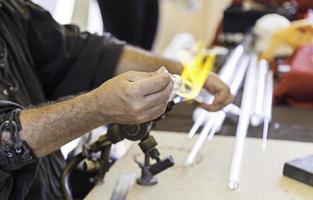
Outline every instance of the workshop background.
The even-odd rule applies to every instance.
[[[230,4],[231,0],[201,0],[197,1],[195,7],[189,7],[178,1],[172,0],[160,0],[160,10],[158,30],[156,40],[153,49],[155,52],[162,53],[175,35],[185,32],[191,33],[197,40],[212,41],[219,23],[223,15],[223,10]],[[88,30],[89,32],[102,34],[103,27],[101,19],[101,14],[96,0],[69,0],[65,1],[55,0],[32,0],[41,5],[52,12],[55,19],[62,24],[73,23],[77,24],[84,30]],[[194,22],[201,22],[201,26],[197,23]],[[178,23],[178,18],[182,22]]]
[[[253,180],[262,185],[257,195],[264,196],[258,199],[278,200],[283,199],[295,199],[300,200],[313,199],[313,188],[304,186],[299,183],[279,179],[279,183],[272,184],[275,178],[282,176],[284,163],[292,159],[313,154],[312,144],[313,140],[313,46],[310,42],[301,46],[297,46],[296,51],[286,57],[271,60],[270,69],[274,70],[275,80],[272,112],[268,132],[268,138],[271,139],[268,146],[272,145],[266,155],[272,159],[265,161],[264,154],[258,153],[254,155],[248,153],[247,159],[251,161],[245,166],[250,174],[244,174],[243,183],[248,186],[241,190],[242,194],[232,195],[225,194],[225,188],[218,185],[223,183],[218,182],[216,187],[211,180],[220,179],[212,175],[210,181],[201,183],[214,189],[222,196],[215,195],[213,199],[251,199],[256,189],[250,182],[253,176],[258,177],[258,172],[264,182]],[[263,15],[271,13],[278,13],[290,21],[302,19],[313,14],[307,11],[313,8],[313,1],[309,0],[289,1],[285,0],[277,1],[247,0],[243,1],[219,0],[159,0],[159,16],[156,35],[151,50],[159,54],[169,54],[174,47],[170,45],[177,39],[187,42],[204,41],[209,48],[218,45],[233,49],[244,40],[245,35]],[[49,10],[57,21],[63,24],[72,23],[78,24],[82,29],[94,33],[103,34],[103,24],[97,0],[68,0],[64,1],[58,0],[33,0]],[[186,144],[187,134],[194,125],[197,117],[193,116],[194,111],[197,107],[196,103],[187,102],[174,106],[172,111],[166,115],[166,120],[162,120],[157,123],[153,130],[163,131],[158,138],[167,145],[171,145],[165,137],[170,132],[178,132],[180,136],[174,135],[175,140]],[[162,173],[162,178],[170,180],[165,185],[158,187],[158,191],[152,189],[151,194],[136,187],[130,195],[134,199],[161,199],[166,188],[172,187],[176,189],[183,189],[172,185],[174,177],[184,176],[173,172],[165,178]],[[213,157],[217,163],[223,159],[210,153],[217,148],[219,152],[224,155],[228,166],[231,153],[226,153],[231,143],[227,139],[219,138],[211,147],[204,146],[204,155]],[[221,130],[215,135],[235,136],[238,123],[238,117],[230,116],[225,121]],[[249,138],[247,148],[256,152],[256,141],[250,138],[263,138],[263,126],[250,126],[247,134]],[[306,169],[305,175],[298,177],[292,177],[313,186],[313,169],[312,158],[302,162]],[[95,187],[86,199],[93,199],[99,194],[105,195],[115,186],[112,182],[106,187]],[[203,165],[207,164],[209,168],[197,168],[198,171],[211,170],[221,175],[221,179],[227,179],[228,168],[225,176],[224,164],[219,171],[208,162],[203,161]],[[124,170],[123,166],[127,165],[126,161],[130,161],[130,156],[126,156],[115,168],[108,178],[116,178],[120,170]],[[65,155],[78,145],[79,138],[61,149]],[[267,168],[251,171],[252,168],[263,168],[261,161],[277,164],[274,170]],[[117,157],[124,154],[130,143],[125,143],[116,150]],[[244,88],[240,88],[236,97],[234,104],[240,106]],[[293,176],[298,171],[293,171],[296,165],[289,163],[285,169],[289,169],[289,176]],[[303,33],[308,29],[308,34],[312,39],[313,31],[313,21],[311,26],[303,28]],[[189,176],[184,180],[200,187],[202,186]],[[281,140],[296,141],[304,143],[281,143]],[[225,152],[218,148],[217,144],[221,145],[230,144],[225,146]],[[186,148],[175,144],[172,148],[182,149]],[[190,199],[202,199],[196,195],[191,195]],[[198,174],[191,177],[201,179],[202,174]],[[223,65],[225,58],[219,60],[218,64]],[[275,194],[271,197],[267,196],[266,191]],[[106,128],[102,127],[96,133],[103,132]],[[193,188],[196,192],[201,193],[200,188]],[[289,194],[285,196],[279,193],[283,191]],[[281,37],[290,37],[286,34],[282,33]],[[131,148],[131,153],[137,152]],[[192,149],[191,145],[185,145]],[[266,185],[273,188],[268,189]],[[273,175],[270,181],[271,172]],[[202,132],[201,128],[197,132]]]
[[[189,33],[197,40],[206,41],[210,44],[214,39],[215,35],[223,16],[223,12],[225,8],[230,5],[231,0],[203,0],[189,1],[161,0],[159,3],[159,21],[157,27],[156,37],[151,50],[161,55],[174,37],[179,34],[184,33]],[[79,25],[80,29],[101,35],[103,34],[103,23],[101,19],[101,14],[97,0],[68,0],[64,1],[58,0],[32,0],[36,3],[50,11],[55,20],[62,24],[66,24],[73,23]],[[193,109],[197,106],[190,104],[178,106],[173,113],[169,115],[169,121],[164,124],[157,125],[156,129],[165,130],[186,132],[191,127],[192,123],[191,116]],[[62,148],[62,152],[66,155],[78,144],[79,139],[77,139]],[[184,107],[183,112],[180,112],[180,107]],[[97,133],[102,131],[104,129],[100,129]],[[201,26],[200,24],[195,22],[201,22]]]

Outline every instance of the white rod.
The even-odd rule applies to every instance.
[[[230,170],[229,183],[228,185],[230,189],[234,190],[239,187],[239,177],[241,164],[243,155],[244,145],[249,125],[249,119],[251,111],[251,106],[253,98],[253,92],[255,81],[256,67],[257,59],[256,55],[252,54],[246,78],[245,80],[244,89],[241,104],[241,113],[238,124],[236,134],[234,149]]]
[[[237,95],[238,92],[242,85],[246,72],[248,68],[249,62],[249,56],[245,55],[247,56],[244,56],[239,66],[238,67],[238,72],[237,72],[235,77],[230,87],[231,92],[233,95]]]
[[[214,121],[214,116],[215,118],[216,113],[213,113],[212,117],[208,120],[208,122],[203,129],[200,134],[195,144],[189,154],[186,160],[185,165],[188,166],[192,165],[192,164],[194,161],[204,142],[207,136],[207,134],[206,134],[210,129]]]
[[[256,90],[257,90],[255,104],[253,110],[254,108],[251,118],[251,125],[255,127],[260,126],[262,122],[263,114],[263,104],[265,87],[266,77],[268,70],[268,63],[266,60],[262,59],[261,59],[258,64],[257,77],[258,82]]]
[[[197,118],[194,124],[189,132],[188,137],[191,138],[193,137],[198,129],[202,124],[202,123],[204,120],[208,115],[204,114],[203,115],[204,111],[201,111],[201,113]]]
[[[240,59],[244,52],[244,48],[243,45],[238,45],[234,50],[230,56],[230,57],[226,62],[221,70],[221,71],[219,74],[220,79],[224,81],[225,83],[229,85],[233,77],[233,75],[236,69],[236,65]]]
[[[191,138],[193,137],[199,128],[203,123],[206,119],[210,118],[212,114],[212,112],[209,112],[201,108],[200,107],[199,115],[197,116],[194,124],[189,132],[188,137]],[[207,99],[204,100],[204,102],[208,102],[206,103],[211,104],[213,102],[214,98],[211,94]]]
[[[58,0],[56,4],[55,10],[53,14],[53,16],[57,22],[58,21],[61,24],[68,24],[72,22],[73,12],[74,14],[75,2],[77,0],[65,0],[67,1]]]
[[[267,73],[266,80],[265,90],[264,103],[264,122],[262,144],[262,150],[264,150],[266,149],[266,145],[268,133],[269,124],[272,118],[272,107],[273,89],[273,73],[274,72],[270,71]]]
[[[231,87],[230,85],[231,92],[235,97],[241,87],[247,70],[249,62],[249,56],[245,55],[241,60],[236,74],[234,79],[232,82]],[[217,119],[213,125],[215,131],[211,131],[208,137],[209,140],[212,139],[216,132],[220,131],[226,116],[225,112],[222,116],[222,113],[218,119],[217,117]],[[230,104],[229,106],[231,106]]]
[[[230,85],[231,79],[236,68],[236,65],[243,54],[244,53],[244,49],[243,45],[238,45],[233,51],[229,57],[226,62],[223,66],[218,75],[220,79],[224,81],[226,84]],[[205,116],[210,112],[208,112],[205,110],[203,110],[199,115],[195,121],[195,122],[188,135],[190,138],[193,137],[196,132],[200,127],[203,123],[203,121],[209,116]],[[207,99],[205,99],[205,102],[210,103],[213,99],[212,95],[208,95]]]
[[[222,125],[224,120],[225,120],[226,116],[226,113],[222,111],[219,111],[215,121],[208,135],[208,140],[212,140],[215,134]]]

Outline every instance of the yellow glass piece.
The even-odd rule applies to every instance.
[[[187,99],[194,99],[200,92],[202,88],[206,81],[209,74],[212,70],[215,62],[216,53],[213,51],[207,51],[203,45],[199,44],[196,48],[195,55],[190,54],[192,53],[182,52],[179,55],[179,56],[183,64],[184,69],[181,75],[182,79],[182,85],[179,91],[177,91],[177,94]]]

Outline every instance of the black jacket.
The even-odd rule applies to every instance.
[[[0,125],[5,125],[12,113],[18,109],[32,105],[54,100],[64,96],[76,94],[94,88],[113,76],[114,71],[124,44],[107,34],[99,36],[85,32],[81,32],[77,26],[71,25],[63,26],[54,21],[48,12],[29,1],[23,0],[0,0]],[[60,192],[59,177],[64,164],[64,160],[59,150],[43,159],[36,158],[25,142],[22,143],[23,149],[22,153],[17,153],[16,144],[6,145],[1,140],[0,147],[0,200],[11,199],[63,199]],[[0,129],[0,136],[4,130]]]

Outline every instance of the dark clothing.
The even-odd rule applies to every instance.
[[[18,136],[20,129],[17,125],[19,122],[18,118],[14,118],[16,111],[21,109],[20,105],[7,101],[0,100],[0,107],[1,138],[0,153],[0,185],[1,191],[0,195],[1,199],[21,199],[19,195],[23,195],[24,191],[29,190],[31,185],[29,180],[33,180],[33,178],[36,174],[36,168],[38,160],[32,153],[26,143],[20,140]],[[11,134],[11,139],[12,143],[9,143],[2,140],[2,135],[3,131],[9,131]],[[15,124],[12,125],[13,120]]]
[[[79,28],[73,25],[62,26],[55,22],[48,12],[27,0],[0,0],[0,127],[4,124],[12,135],[15,130],[6,124],[19,124],[15,119],[11,120],[10,116],[22,107],[18,105],[26,106],[36,104],[85,91],[94,88],[113,76],[114,71],[124,44],[107,34],[103,36],[92,35],[85,32],[80,32]],[[22,153],[18,153],[14,139],[11,144],[6,145],[0,137],[0,199],[29,199],[33,200],[40,199],[62,199],[59,182],[59,178],[64,164],[64,159],[59,151],[41,159],[35,157],[25,142],[20,142],[23,149]],[[3,100],[7,100],[18,103],[14,104]],[[0,136],[4,131],[0,129]]]
[[[99,5],[103,21],[104,31],[110,32],[116,37],[129,43],[133,45],[141,47],[145,49],[150,50],[153,44],[156,34],[158,22],[159,13],[159,9],[158,0],[98,0]]]

